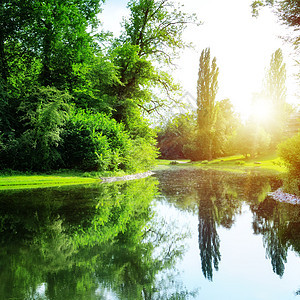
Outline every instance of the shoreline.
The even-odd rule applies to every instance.
[[[119,181],[124,181],[135,180],[145,178],[150,176],[154,174],[154,172],[150,171],[148,171],[146,172],[129,175],[126,175],[118,177],[100,177],[101,183],[109,183]]]
[[[276,201],[283,203],[287,203],[295,205],[300,205],[300,197],[299,197],[295,195],[284,192],[282,188],[280,188],[273,192],[269,193],[268,195],[270,196]]]

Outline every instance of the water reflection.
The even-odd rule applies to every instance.
[[[253,233],[263,235],[263,245],[266,251],[266,256],[271,262],[274,272],[280,276],[284,275],[285,264],[287,260],[288,249],[291,249],[299,254],[300,250],[300,207],[276,202],[267,195],[281,184],[278,179],[252,174],[233,175],[229,173],[222,173],[215,171],[208,171],[179,169],[181,170],[165,172],[156,176],[159,178],[161,191],[171,203],[175,204],[177,208],[187,210],[197,213],[199,222],[198,227],[198,236],[202,273],[208,280],[213,281],[213,270],[218,270],[221,259],[220,245],[221,241],[217,230],[221,227],[229,229],[234,225],[236,216],[240,214],[243,204],[247,205],[253,213]]]
[[[151,203],[157,192],[157,182],[153,177],[132,182],[111,184],[88,187],[66,187],[54,189],[0,192],[0,299],[104,299],[108,298],[121,299],[180,299],[185,299],[196,294],[184,287],[174,268],[175,262],[183,256],[185,234],[179,234],[175,227],[171,228],[158,216],[154,215]]]
[[[197,268],[207,279],[196,286],[202,299],[205,282],[216,291],[220,286],[215,287],[211,282],[226,266],[226,252],[222,257],[224,232],[233,232],[240,223],[245,209],[249,215],[247,222],[252,233],[262,238],[261,247],[268,260],[268,267],[281,277],[287,272],[287,259],[291,251],[300,255],[300,207],[276,202],[266,195],[279,186],[278,180],[254,174],[248,175],[242,174],[238,176],[220,172],[180,169],[176,171],[164,171],[156,175],[158,182],[154,177],[131,182],[100,185],[21,191],[0,192],[0,299],[189,299],[197,297],[197,291],[184,280],[178,262],[184,260],[188,246],[187,242],[195,241],[196,256],[200,258]],[[189,237],[189,228],[180,222],[179,218],[186,218],[186,223],[195,224],[192,238]],[[239,237],[245,238],[241,229],[240,236],[234,236],[234,245],[240,242]],[[229,268],[236,267],[235,257],[230,257]],[[247,259],[250,253],[245,250],[237,254]],[[210,297],[204,294],[204,299],[221,299],[221,296]],[[295,295],[299,295],[299,286],[293,286]],[[251,281],[255,275],[247,279],[242,282]],[[176,212],[172,216],[171,207]],[[190,223],[190,216],[195,222]],[[254,272],[260,273],[259,267]]]
[[[288,250],[290,247],[294,252],[300,253],[300,207],[289,204],[285,204],[276,202],[269,197],[267,197],[264,202],[252,207],[253,215],[254,213],[253,227],[255,234],[263,234],[263,240],[266,251],[266,256],[270,259],[274,273],[282,277],[284,273]]]

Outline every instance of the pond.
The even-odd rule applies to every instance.
[[[205,171],[197,169],[176,168],[157,172],[154,176],[134,181],[16,191],[0,191],[0,299],[134,299],[178,299],[279,300],[300,299],[300,206],[276,202],[267,194],[280,186],[280,180],[255,173],[236,175],[214,171]]]

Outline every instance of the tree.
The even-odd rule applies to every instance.
[[[23,37],[24,39],[24,29],[30,24],[30,20],[32,16],[32,1],[24,0],[25,1],[11,0],[5,0],[1,1],[0,8],[0,77],[5,83],[9,76],[9,69],[8,62],[10,58],[7,52],[7,48],[10,43],[14,42]]]
[[[258,9],[264,6],[272,6],[274,9],[278,17],[282,22],[284,24],[294,28],[294,30],[298,30],[300,26],[300,20],[299,16],[300,10],[300,4],[298,0],[265,0],[261,1],[254,1],[251,6],[252,6],[252,11],[254,16],[258,16]],[[299,38],[297,40],[299,43]]]
[[[174,84],[171,75],[166,73],[164,69],[170,68],[179,50],[189,45],[185,43],[182,36],[185,29],[189,23],[195,23],[196,19],[194,15],[189,15],[182,12],[183,9],[170,0],[131,0],[128,4],[130,11],[130,17],[124,21],[123,26],[124,30],[120,37],[116,39],[110,53],[111,58],[115,65],[119,68],[120,82],[113,87],[111,96],[115,96],[114,103],[112,103],[113,111],[113,115],[117,120],[127,123],[126,116],[131,114],[136,110],[143,113],[151,113],[165,105],[165,99],[171,99],[173,93],[177,91],[178,86]],[[153,92],[159,88],[159,93]]]
[[[258,12],[261,7],[266,6],[271,6],[275,12],[278,18],[283,25],[287,25],[289,28],[293,30],[291,36],[286,38],[294,45],[294,49],[296,53],[296,57],[299,57],[299,47],[300,39],[299,35],[300,23],[300,4],[299,0],[263,0],[261,1],[254,1],[252,4],[252,11],[254,16],[258,16]],[[300,77],[299,70],[296,76],[299,83]],[[296,64],[300,67],[299,62],[296,58]]]
[[[218,79],[219,69],[217,66],[215,57],[211,60],[210,52],[210,48],[206,48],[208,49],[203,50],[200,57],[198,77],[197,86],[197,119],[199,134],[199,138],[201,139],[202,155],[202,159],[212,160],[212,144],[213,138],[215,131],[215,125],[217,114],[217,110],[215,100],[218,89]]]
[[[269,68],[267,72],[264,90],[264,93],[266,97],[265,101],[270,101],[272,111],[271,118],[267,131],[271,134],[272,140],[271,146],[274,148],[279,142],[282,138],[284,131],[285,123],[287,119],[286,89],[286,67],[283,61],[283,55],[281,49],[277,49],[272,55]]]
[[[237,152],[242,154],[246,158],[248,157],[248,153],[252,158],[260,154],[268,149],[270,144],[270,137],[261,126],[252,122],[248,122],[247,124],[241,126],[237,131],[235,136],[233,137],[232,142],[233,146]]]
[[[96,26],[98,22],[97,15],[100,11],[100,4],[103,0],[78,0],[70,2],[66,0],[60,1],[56,0],[52,1],[37,1],[34,8],[35,12],[35,18],[31,34],[35,40],[34,46],[42,61],[42,68],[40,76],[41,84],[45,86],[49,85],[53,85],[58,88],[72,88],[74,84],[74,73],[72,68],[74,64],[81,63],[91,56],[91,37],[87,30],[89,26],[92,27]]]
[[[67,1],[49,0],[27,1],[5,0],[0,3],[0,99],[1,117],[0,124],[4,126],[0,130],[5,132],[15,129],[18,107],[25,97],[31,94],[40,86],[50,86],[63,90],[68,89],[71,93],[78,82],[74,69],[75,64],[80,66],[92,56],[92,35],[86,31],[97,24],[97,14],[99,13],[101,0],[85,0]]]
[[[179,114],[175,116],[171,119],[165,124],[158,129],[157,140],[158,144],[157,145],[160,151],[161,157],[167,159],[176,159],[185,158],[184,152],[183,150],[185,145],[189,143],[192,135],[196,128],[196,122],[195,115],[187,113],[185,114]]]
[[[216,103],[217,116],[215,124],[215,133],[213,139],[213,149],[212,153],[213,157],[220,157],[232,153],[231,141],[237,128],[240,124],[240,121],[237,114],[234,111],[234,107],[229,99],[225,99]]]
[[[284,162],[288,169],[288,173],[285,179],[284,183],[284,187],[287,192],[300,196],[300,132],[298,134],[292,137],[281,143],[278,148],[279,155]]]
[[[286,65],[283,60],[282,50],[279,48],[273,53],[271,58],[270,65],[266,78],[266,82],[265,87],[267,95],[272,101],[274,106],[279,110],[283,108],[285,104],[286,98],[286,84],[285,86],[286,78]]]
[[[57,168],[61,163],[61,157],[58,148],[61,141],[61,135],[64,126],[69,117],[71,96],[67,92],[62,92],[54,88],[46,87],[48,88],[37,88],[29,97],[24,100],[19,107],[19,121],[19,127],[23,129],[16,132],[12,131],[4,137],[4,145],[0,151],[1,168],[9,168],[21,170],[41,170],[43,171]]]

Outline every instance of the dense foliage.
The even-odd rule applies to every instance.
[[[157,137],[158,147],[159,148],[161,157],[167,159],[179,159],[186,158],[185,147],[190,141],[193,135],[193,131],[195,130],[196,120],[195,116],[191,114],[179,114],[171,119],[165,124],[160,127],[158,131]]]
[[[289,172],[285,181],[285,187],[286,191],[296,195],[300,196],[300,133],[299,133],[293,137],[288,139],[279,145],[278,149],[279,151],[279,155],[283,160],[287,166]]]
[[[123,22],[123,30],[119,37],[114,37],[100,30],[98,16],[101,11],[102,0],[76,0],[71,2],[54,0],[38,1],[4,1],[0,4],[0,164],[0,168],[42,171],[60,168],[74,168],[84,170],[114,170],[121,169],[129,171],[143,170],[150,167],[156,156],[153,130],[149,126],[143,114],[151,112],[164,105],[166,97],[156,97],[154,91],[171,95],[178,89],[164,69],[171,65],[178,49],[188,46],[181,37],[188,22],[195,22],[195,16],[184,14],[172,1],[145,0],[135,0],[129,1],[130,16]],[[154,62],[160,59],[160,69]]]

